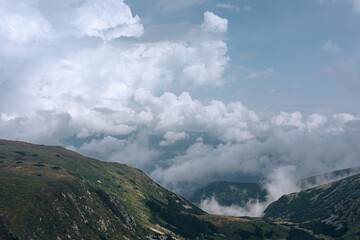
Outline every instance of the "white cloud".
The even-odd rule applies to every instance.
[[[240,10],[240,8],[236,6],[229,4],[219,3],[215,5],[217,6],[215,7],[221,8],[233,10]]]
[[[223,18],[220,17],[211,12],[205,12],[204,15],[204,22],[202,25],[204,31],[218,33],[226,33],[228,28],[228,23],[227,19]]]
[[[201,45],[201,50],[207,55],[205,59],[197,57],[203,57],[200,55],[195,57],[192,63],[187,66],[183,69],[183,76],[187,79],[191,80],[196,85],[203,85],[207,83],[212,83],[216,85],[219,85],[223,83],[222,76],[229,60],[229,58],[225,55],[227,51],[227,47],[225,43],[221,41],[210,41],[208,42],[203,42]]]
[[[205,199],[200,203],[199,207],[203,210],[211,214],[217,214],[237,217],[242,216],[257,217],[261,216],[265,208],[265,204],[261,203],[257,200],[251,200],[247,203],[245,207],[241,207],[236,205],[227,206],[223,206],[219,204],[215,197],[213,197],[209,199]]]
[[[289,113],[285,112],[282,112],[278,115],[273,117],[272,119],[272,123],[276,126],[291,126],[296,127],[299,129],[303,129],[303,127],[302,116],[300,112]]]
[[[342,124],[352,121],[356,121],[360,120],[360,118],[348,113],[342,113],[338,114],[334,114],[332,117],[337,121]]]
[[[190,146],[185,153],[169,160],[172,164],[166,167],[159,167],[150,175],[156,180],[173,189],[178,190],[181,185],[188,182],[197,183],[210,181],[215,176],[226,176],[234,173],[266,175],[280,166],[291,165],[296,167],[297,177],[315,174],[358,165],[358,157],[359,151],[356,146],[360,143],[360,139],[356,134],[360,129],[358,120],[344,125],[331,121],[321,114],[312,114],[303,121],[300,113],[296,112],[291,114],[283,112],[270,120],[270,125],[264,128],[256,127],[246,129],[256,137],[243,142],[225,143],[214,146],[198,142]],[[330,129],[341,126],[344,131],[333,133]],[[351,139],[352,144],[347,144],[345,139]],[[222,135],[217,135],[220,140]],[[213,129],[211,132],[216,133]]]
[[[189,137],[188,133],[182,132],[177,133],[172,131],[168,131],[164,136],[164,138],[165,140],[160,142],[159,145],[162,146],[167,146],[172,145],[176,142],[182,140],[183,140]]]
[[[159,154],[159,152],[153,149],[149,149],[147,139],[141,136],[137,136],[136,138],[126,139],[119,139],[109,136],[99,140],[92,140],[91,142],[83,144],[78,150],[72,146],[71,149],[77,150],[81,153],[86,155],[95,157],[102,160],[115,162],[126,163],[132,166],[146,170],[151,167]]]
[[[336,53],[340,51],[340,47],[335,43],[334,43],[330,40],[328,41],[322,46],[322,50],[326,52],[329,52]]]
[[[308,131],[316,130],[316,129],[320,128],[327,122],[327,118],[324,116],[320,114],[311,114],[313,115],[309,115],[305,123],[305,125]]]
[[[143,27],[138,16],[137,15],[133,17],[131,10],[122,0],[86,0],[85,4],[78,9],[78,18],[73,22],[85,35],[99,37],[107,41],[122,37],[140,37],[143,33]]]
[[[294,166],[284,166],[277,168],[272,172],[271,172],[267,178],[264,183],[264,188],[267,190],[268,194],[267,199],[268,203],[269,203],[276,200],[282,196],[282,195],[287,194],[294,192],[300,191],[301,190],[297,183],[296,174],[297,176],[296,167]]]
[[[71,125],[71,116],[67,113],[57,113],[53,111],[37,111],[31,115],[25,116],[10,116],[4,113],[0,113],[0,126],[1,138],[27,141],[35,143],[61,144],[61,140],[71,135],[75,132]]]
[[[31,2],[29,3],[21,1],[10,1],[0,0],[0,36],[4,37],[14,42],[21,43],[25,43],[33,41],[38,41],[54,37],[54,33],[52,29],[51,25],[41,14],[37,9],[32,6]]]
[[[215,196],[210,199],[205,199],[200,203],[199,207],[205,211],[212,214],[220,214],[234,216],[240,216],[261,217],[264,211],[268,206],[272,202],[280,198],[282,195],[287,194],[294,192],[300,191],[301,189],[298,185],[296,177],[296,167],[292,166],[284,166],[275,169],[269,173],[267,177],[262,183],[262,188],[267,191],[266,201],[261,202],[257,199],[249,199],[247,203],[242,207],[235,205],[226,206],[222,206],[217,202]]]

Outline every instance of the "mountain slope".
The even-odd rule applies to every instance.
[[[214,232],[212,225],[201,221],[192,215],[201,215],[205,213],[185,200],[158,185],[140,171],[129,166],[116,163],[108,163],[84,157],[74,152],[58,147],[41,146],[18,142],[0,141],[0,238],[39,239],[63,239],[67,238],[78,239],[142,239],[148,236],[157,235],[156,232],[171,235],[192,238]]]
[[[283,196],[277,201],[269,205],[265,212],[265,217],[272,220],[292,222],[295,225],[305,229],[310,229],[316,234],[321,234],[335,238],[356,239],[360,239],[360,174],[358,174],[344,179],[314,188]]]

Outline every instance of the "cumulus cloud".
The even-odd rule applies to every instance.
[[[99,159],[114,162],[118,162],[130,164],[130,165],[144,170],[145,171],[149,169],[154,163],[159,154],[157,150],[149,148],[148,139],[141,136],[137,136],[130,139],[119,139],[109,136],[107,136],[102,139],[98,140],[95,139],[90,142],[83,144],[80,148],[76,148],[73,146],[69,146],[70,149],[76,150],[83,154],[95,157]]]
[[[136,14],[133,18],[131,10],[122,0],[105,0],[101,1],[97,0],[87,0],[81,7],[77,9],[78,13],[78,17],[74,21],[75,26],[79,28],[85,35],[99,37],[107,41],[110,40],[121,37],[138,37],[142,35],[144,30],[139,18]]]
[[[37,143],[41,143],[54,144],[61,145],[61,139],[66,138],[74,133],[74,129],[72,129],[71,124],[71,118],[70,114],[64,112],[60,113],[53,111],[40,110],[30,115],[24,116],[13,114],[0,113],[0,126],[1,138],[10,139],[20,139],[26,141]]]
[[[177,133],[172,131],[168,131],[164,136],[164,138],[165,140],[160,142],[159,145],[161,146],[165,146],[172,145],[177,141],[185,139],[189,137],[188,133],[182,132]]]
[[[247,130],[254,136],[244,141],[230,142],[225,138],[224,143],[214,146],[201,142],[197,142],[190,146],[184,154],[177,156],[171,160],[172,164],[166,167],[159,167],[151,173],[152,177],[165,185],[175,189],[180,187],[183,182],[201,183],[210,181],[215,176],[225,176],[237,173],[256,175],[266,175],[280,166],[291,165],[296,167],[296,172],[308,176],[314,174],[358,165],[357,159],[360,153],[357,147],[360,143],[360,139],[354,134],[359,131],[359,121],[355,120],[343,124],[319,114],[312,114],[305,118],[299,112],[291,113],[283,112],[273,118],[266,124],[252,120],[253,125],[249,119]],[[346,144],[346,139],[351,139],[352,144]]]
[[[188,93],[181,94],[178,101],[173,93],[165,91],[203,85],[218,85],[222,83],[222,76],[228,61],[226,44],[221,40],[210,36],[199,39],[179,41],[164,40],[158,42],[110,45],[77,38],[77,34],[72,35],[64,34],[63,29],[74,23],[72,13],[57,23],[57,39],[52,40],[57,46],[57,50],[48,44],[34,45],[26,48],[18,45],[28,42],[11,39],[8,47],[2,49],[0,70],[2,75],[1,106],[2,125],[15,124],[17,129],[22,129],[23,134],[4,131],[3,137],[29,140],[33,133],[25,131],[29,124],[35,124],[34,118],[40,122],[39,112],[50,112],[52,117],[62,113],[69,116],[65,128],[70,130],[63,134],[58,130],[52,135],[56,142],[71,136],[83,139],[104,135],[118,137],[131,135],[146,125],[162,129],[162,134],[183,120],[182,112],[177,112],[178,118],[170,118],[172,113],[168,107],[176,103],[196,105]],[[129,25],[132,20],[131,11],[122,1],[91,2],[87,1],[77,4],[81,15],[77,20],[89,17],[96,19],[98,17],[104,21],[96,31],[100,37],[109,40],[114,36],[115,26]],[[171,144],[188,135],[182,130],[175,136],[165,135],[165,144]],[[120,14],[122,19],[115,18],[113,22],[107,22],[107,14]],[[51,135],[50,131],[45,134],[38,130],[38,134]],[[63,8],[71,12],[66,4]],[[195,35],[198,27],[194,26]],[[8,66],[7,62],[14,63]],[[199,29],[197,34],[202,34]]]
[[[54,37],[54,33],[51,25],[34,6],[36,4],[31,1],[12,1],[0,0],[0,36],[6,38],[10,41],[20,43],[24,43],[41,40],[48,39]]]
[[[205,12],[204,15],[204,22],[202,26],[204,30],[204,31],[218,33],[226,33],[228,28],[228,23],[227,19],[222,18],[218,16],[211,12]]]

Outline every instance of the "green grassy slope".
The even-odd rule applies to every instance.
[[[18,237],[20,239],[54,239],[58,238],[87,239],[135,239],[162,233],[172,236],[178,235],[193,238],[213,232],[211,224],[205,223],[192,216],[206,214],[180,197],[161,187],[140,171],[129,166],[116,163],[108,163],[84,157],[74,152],[58,147],[41,146],[18,142],[0,141],[0,223],[1,227],[0,238]],[[183,223],[196,225],[196,231],[192,226],[184,227]]]
[[[265,217],[272,220],[279,221],[287,221],[302,228],[311,230],[316,234],[322,234],[329,237],[343,239],[360,239],[360,174],[358,174],[344,179],[314,188],[283,196],[277,201],[271,204],[265,211]]]

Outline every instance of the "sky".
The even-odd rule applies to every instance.
[[[305,0],[301,1],[275,0],[258,1],[248,0],[185,0],[181,1],[161,0],[0,0],[0,138],[50,145],[59,145],[97,159],[125,163],[140,169],[162,185],[178,193],[183,193],[215,180],[255,181],[270,178],[281,169],[291,169],[291,176],[297,178],[360,165],[360,0]]]

